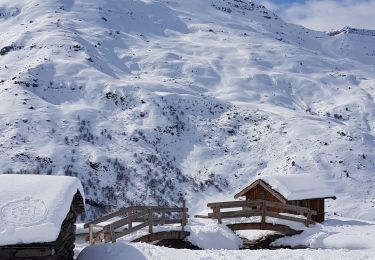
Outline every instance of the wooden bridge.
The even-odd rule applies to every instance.
[[[288,235],[293,235],[302,232],[293,229],[286,225],[267,223],[265,218],[269,217],[292,221],[302,223],[307,227],[311,224],[316,222],[311,220],[312,215],[316,215],[317,212],[308,208],[263,200],[251,201],[246,200],[244,201],[231,201],[223,202],[209,203],[206,205],[212,209],[212,213],[208,213],[208,215],[197,215],[194,217],[203,218],[217,219],[218,223],[221,224],[223,219],[229,219],[258,216],[262,218],[259,223],[242,223],[228,224],[227,226],[234,231],[239,230],[255,229],[276,231]],[[229,211],[223,209],[230,209]]]
[[[85,224],[84,227],[89,229],[89,234],[87,239],[91,244],[100,243],[116,242],[118,238],[131,234],[144,228],[148,227],[148,234],[133,239],[132,242],[144,242],[149,243],[157,241],[172,239],[182,240],[189,236],[189,232],[184,230],[189,218],[188,211],[184,201],[182,207],[144,206],[131,206],[109,214],[93,221]],[[257,216],[261,217],[261,222],[239,223],[226,224],[232,231],[253,229],[262,230],[272,230],[287,235],[293,235],[298,234],[303,231],[295,230],[286,225],[267,223],[267,217],[275,218],[302,223],[307,227],[314,222],[311,217],[317,214],[316,211],[303,207],[274,202],[260,200],[258,201],[244,201],[233,201],[210,203],[207,204],[213,211],[207,215],[197,215],[194,217],[203,218],[216,219],[220,225],[223,219],[231,219]],[[175,230],[154,232],[154,226],[164,226],[172,224],[181,224],[181,230]]]
[[[133,240],[133,242],[151,242],[166,239],[185,239],[190,233],[185,231],[185,227],[188,221],[188,210],[185,206],[185,202],[184,201],[182,207],[143,206],[131,206],[109,214],[93,221],[85,224],[84,227],[89,229],[88,241],[92,244],[101,243],[116,242],[117,239],[135,232],[143,228],[148,227],[148,234]],[[181,224],[181,230],[154,232],[153,226],[161,226],[168,225],[171,224]]]

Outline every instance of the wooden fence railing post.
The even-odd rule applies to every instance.
[[[110,225],[109,229],[111,242],[113,243],[116,242],[115,234],[114,233],[114,229],[112,225]]]
[[[309,227],[309,225],[311,221],[312,212],[310,211],[309,211],[306,218],[305,226],[308,227]]]
[[[187,224],[187,215],[185,210],[186,206],[186,202],[187,201],[183,200],[182,207],[182,223],[181,221],[182,231],[186,230],[185,229],[185,225]]]
[[[128,211],[127,216],[130,221],[128,225],[128,229],[131,229],[132,228],[132,224],[133,216],[132,217],[133,213],[133,210],[129,210],[131,211]]]
[[[261,206],[262,210],[261,223],[261,229],[264,229],[265,228],[266,218],[266,203],[264,202],[262,202]]]
[[[213,211],[216,216],[217,219],[219,224],[222,224],[222,220],[221,216],[220,207],[217,207],[213,208]]]
[[[89,224],[89,240],[90,244],[94,244],[93,231],[93,224]]]
[[[161,218],[160,223],[161,225],[165,225],[166,221],[166,214],[164,210],[161,212]]]
[[[153,212],[152,208],[149,208],[148,211],[148,221],[149,229],[149,233],[153,233]]]

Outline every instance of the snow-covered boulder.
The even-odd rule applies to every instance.
[[[94,245],[87,247],[78,255],[77,260],[102,260],[106,259],[111,260],[122,260],[126,259],[139,260],[145,260],[147,259],[142,252],[135,247],[121,242],[109,244],[100,244]]]
[[[191,226],[190,237],[189,235],[188,239],[191,243],[203,249],[222,249],[235,250],[239,249],[242,245],[242,240],[232,231],[224,225],[213,224]]]

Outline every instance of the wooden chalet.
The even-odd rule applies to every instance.
[[[325,199],[336,199],[331,188],[330,188],[324,183],[319,180],[314,176],[310,174],[286,174],[282,175],[272,175],[260,176],[257,178],[249,185],[244,188],[233,197],[236,199],[244,196],[248,200],[253,201],[262,200],[304,207],[317,211],[317,215],[313,216],[312,220],[320,223],[325,220]],[[287,213],[287,211],[283,211],[279,209],[276,211],[279,213],[283,212]]]
[[[21,175],[15,174],[0,174],[0,260],[15,260],[19,259],[36,260],[74,260],[74,247],[76,229],[75,224],[77,216],[84,212],[84,207],[83,188],[78,178],[63,176]]]

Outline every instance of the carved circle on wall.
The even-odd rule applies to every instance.
[[[47,208],[44,201],[37,199],[33,199],[30,197],[26,197],[25,199],[13,201],[6,204],[0,209],[0,218],[4,223],[13,225],[18,226],[30,226],[41,222],[46,219],[47,213]]]

